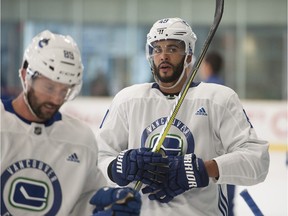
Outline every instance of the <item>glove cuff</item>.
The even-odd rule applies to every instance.
[[[200,187],[204,187],[208,186],[209,182],[209,177],[204,163],[202,159],[200,158],[196,158],[196,167],[199,173],[200,173],[201,183],[199,186]]]
[[[125,160],[125,154],[130,154],[128,153],[132,150],[125,150],[121,152],[120,152],[116,159],[111,162],[111,180],[116,183],[120,186],[124,186],[128,185],[131,181],[127,180],[124,173],[126,172],[125,167],[123,167],[124,162],[122,161]]]
[[[208,174],[205,167],[203,160],[200,158],[198,158],[194,155],[196,154],[186,154],[184,157],[184,166],[187,178],[189,188],[191,189],[192,188],[204,187],[208,186],[209,180]]]
[[[115,159],[112,161],[111,161],[107,169],[107,174],[110,180],[114,182],[115,182],[112,175],[112,167],[113,163],[117,160]]]

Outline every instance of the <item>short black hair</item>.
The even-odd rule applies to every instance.
[[[223,66],[223,59],[219,53],[214,51],[213,52],[207,53],[206,57],[205,58],[205,62],[206,62],[211,65],[212,69],[215,74],[218,74],[219,73]]]

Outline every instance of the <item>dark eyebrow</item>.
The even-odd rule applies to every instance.
[[[181,46],[179,46],[176,44],[169,44],[165,46],[168,47],[174,47],[181,48]],[[157,44],[156,43],[154,47],[157,48],[163,47],[161,45]]]
[[[179,46],[175,44],[168,44],[167,47],[175,47],[179,48]]]

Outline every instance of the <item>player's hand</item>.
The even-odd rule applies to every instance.
[[[104,187],[97,191],[90,201],[90,204],[97,205],[93,212],[93,216],[140,216],[141,203],[142,205],[140,194],[136,190],[127,187],[123,188],[116,188]]]
[[[183,193],[188,190],[194,188],[205,187],[209,184],[209,179],[203,160],[199,158],[197,158],[195,154],[191,153],[184,156],[172,156],[168,157],[169,159],[169,172],[167,180],[162,186],[156,187],[148,186],[142,189],[143,194],[151,193],[148,196],[150,200],[157,200],[162,203],[166,203],[172,200],[176,196]]]
[[[151,152],[151,149],[147,148],[142,148],[136,149],[122,151],[117,157],[110,165],[111,169],[112,179],[110,179],[122,187],[128,184],[133,181],[140,181],[148,185],[155,186],[159,186],[165,179],[168,172],[168,167],[169,161],[167,157],[163,158],[161,154],[157,153]]]

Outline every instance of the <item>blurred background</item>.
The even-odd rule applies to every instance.
[[[85,69],[82,95],[87,96],[101,95],[112,96],[125,87],[132,84],[150,81],[152,77],[145,56],[145,49],[146,35],[154,22],[159,19],[167,17],[180,17],[190,23],[198,38],[196,43],[195,54],[197,58],[213,20],[215,4],[214,0],[106,0],[1,0],[1,87],[13,94],[20,86],[17,72],[20,66],[23,52],[33,36],[44,29],[49,29],[57,33],[70,34],[77,42],[81,50]],[[226,0],[222,21],[209,49],[219,51],[225,61],[222,73],[226,85],[234,89],[241,98],[254,99],[283,100],[287,98],[287,0]]]
[[[69,34],[76,40],[82,53],[84,68],[84,83],[80,97],[63,107],[63,111],[74,115],[85,121],[96,131],[100,124],[101,120],[113,97],[117,92],[127,86],[138,83],[150,82],[152,78],[148,63],[145,58],[145,51],[146,35],[154,22],[159,19],[169,17],[180,17],[186,20],[192,27],[198,38],[195,50],[195,57],[199,56],[202,47],[213,21],[215,6],[215,0],[85,0],[1,0],[1,98],[14,97],[22,90],[18,75],[24,50],[34,35],[46,29],[56,33]],[[287,0],[225,0],[224,12],[222,20],[208,51],[218,51],[224,59],[224,66],[221,71],[221,76],[227,85],[236,91],[241,99],[250,119],[259,135],[270,142],[271,162],[270,171],[266,181],[262,184],[248,188],[266,215],[286,216],[287,213],[287,136]],[[240,186],[237,190],[235,215],[253,215],[239,195]]]

